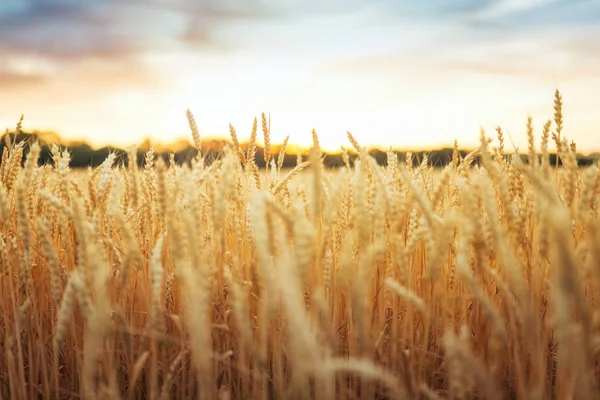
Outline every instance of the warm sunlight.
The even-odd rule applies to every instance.
[[[184,113],[187,108],[195,112],[203,138],[228,138],[228,123],[234,124],[242,140],[247,140],[253,120],[263,112],[271,114],[273,142],[280,142],[289,134],[291,144],[310,145],[312,128],[320,132],[325,150],[339,150],[348,130],[367,146],[410,148],[440,148],[457,140],[466,147],[478,142],[480,126],[491,132],[500,124],[518,147],[526,147],[525,120],[530,113],[538,131],[553,112],[547,100],[559,86],[570,117],[565,124],[565,136],[578,142],[581,152],[599,151],[595,129],[600,123],[593,94],[599,91],[600,48],[588,38],[600,33],[590,17],[597,6],[595,2],[578,2],[566,9],[562,2],[535,2],[521,8],[499,3],[489,7],[424,6],[358,2],[320,7],[314,1],[302,6],[249,9],[240,2],[219,10],[171,5],[158,1],[127,6],[90,0],[88,6],[67,2],[54,6],[0,7],[0,59],[4,60],[0,73],[2,108],[0,126],[12,129],[21,114],[25,114],[24,129],[52,130],[67,139],[84,139],[95,145],[130,145],[148,138],[162,143],[188,137],[188,128]],[[547,25],[538,14],[553,16],[555,12],[566,15],[562,25]],[[531,25],[514,25],[514,18],[531,18]],[[28,30],[29,23],[36,23],[40,30]],[[127,21],[130,15],[137,16],[134,26]]]
[[[600,0],[0,0],[0,399],[297,400],[487,400],[600,399],[600,111]]]

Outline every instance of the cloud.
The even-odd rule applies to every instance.
[[[543,6],[547,6],[561,1],[562,0],[499,0],[490,3],[486,6],[474,12],[472,16],[477,19],[484,20],[494,19],[507,16],[514,13],[529,11]]]
[[[29,54],[33,53],[60,62],[92,57],[105,58],[118,58],[153,48],[159,48],[164,43],[152,34],[151,23],[157,21],[157,16],[148,10],[132,8],[114,3],[93,3],[85,5],[58,3],[33,2],[29,8],[13,15],[6,15],[0,19],[0,47],[1,51]],[[154,31],[165,34],[165,24]]]
[[[510,42],[494,46],[491,41],[488,46],[474,45],[470,50],[457,51],[453,54],[442,52],[434,55],[422,54],[412,57],[404,53],[388,53],[359,58],[341,60],[322,65],[323,69],[331,71],[342,70],[340,73],[352,74],[393,76],[394,74],[411,72],[421,76],[430,74],[430,81],[423,82],[429,84],[461,74],[476,74],[501,77],[527,78],[533,81],[547,82],[552,79],[558,79],[562,81],[580,81],[595,75],[600,67],[600,51],[598,44],[589,41],[585,37],[566,39],[559,39],[547,42],[536,51],[536,41]]]
[[[167,87],[176,71],[158,68],[153,61],[159,58],[171,61],[178,57],[168,58],[174,54],[198,54],[220,48],[221,38],[214,34],[222,26],[233,21],[258,18],[259,7],[252,9],[253,1],[226,1],[204,0],[193,2],[178,0],[130,0],[126,2],[118,0],[5,0],[0,5],[0,65],[5,66],[1,71],[6,82],[12,77],[10,85],[14,95],[36,83],[42,95],[52,97],[66,91],[65,96],[74,99],[106,93],[111,90],[124,90],[135,88],[150,90]]]
[[[31,73],[21,73],[16,71],[8,70],[0,70],[0,86],[5,90],[11,90],[16,89],[20,90],[29,89],[37,87],[47,81],[47,77],[43,74]]]
[[[596,26],[600,21],[600,3],[592,0],[495,0],[477,9],[462,13],[459,18],[463,23],[474,28],[485,31],[504,31],[508,29],[521,32],[534,31],[541,28],[552,27],[557,29],[586,26]]]
[[[595,76],[600,68],[600,42],[594,39],[600,36],[600,25],[576,24],[574,16],[583,13],[579,10],[571,10],[573,20],[569,26],[538,26],[533,29],[525,26],[507,30],[465,25],[463,17],[443,19],[442,24],[429,20],[403,21],[398,23],[398,29],[405,31],[404,36],[399,33],[389,37],[404,37],[405,41],[396,41],[393,46],[381,51],[371,52],[360,49],[353,54],[321,62],[317,68],[317,72],[376,79],[383,77],[391,84],[401,81],[403,88],[407,85],[416,89],[421,85],[425,91],[429,87],[448,84],[472,75],[485,76],[492,78],[548,85],[561,85],[570,82],[582,82]],[[467,13],[474,13],[475,6],[470,8],[463,4],[463,9],[471,9]],[[536,4],[530,3],[530,7],[542,7],[540,0]],[[495,2],[497,8],[506,2]],[[509,4],[502,8],[508,13]],[[582,3],[578,7],[590,7]],[[553,0],[543,2],[546,6]]]
[[[218,45],[218,38],[212,34],[223,24],[245,18],[255,18],[257,13],[251,9],[252,1],[219,2],[212,0],[190,2],[179,0],[133,0],[125,2],[114,0],[61,0],[23,0],[16,7],[17,1],[0,6],[0,52],[42,57],[57,63],[69,63],[92,58],[117,62],[122,59],[134,58],[142,54],[154,52],[169,52],[185,49]]]

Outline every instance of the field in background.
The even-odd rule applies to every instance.
[[[38,166],[40,147],[19,142],[3,153],[0,168],[0,399],[52,398],[121,399],[470,399],[599,399],[600,316],[597,299],[600,282],[600,168],[596,165],[578,169],[575,147],[563,137],[561,94],[555,93],[555,115],[537,136],[531,119],[526,122],[530,146],[526,162],[506,152],[501,130],[493,143],[482,131],[481,146],[462,158],[456,150],[450,164],[442,169],[400,161],[393,152],[382,167],[348,134],[348,141],[359,156],[353,161],[344,153],[344,167],[331,172],[322,165],[317,132],[309,158],[284,171],[277,155],[263,161],[272,167],[263,173],[256,165],[256,123],[248,149],[242,149],[232,129],[232,142],[214,163],[207,165],[199,152],[189,167],[147,152],[141,168],[135,163],[136,151],[131,148],[126,166],[111,153],[100,167],[81,172],[70,169],[68,152],[52,147],[52,163]],[[548,142],[556,143],[563,168],[549,166]],[[193,116],[188,113],[194,143],[201,149],[201,140]],[[263,134],[268,148],[269,132],[263,115]]]

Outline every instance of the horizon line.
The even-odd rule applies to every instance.
[[[57,131],[49,130],[33,129],[35,130],[21,130],[20,135],[33,136],[49,145],[54,144],[70,147],[86,146],[95,151],[107,148],[124,151],[129,147],[135,146],[138,151],[152,148],[159,153],[179,152],[188,148],[196,148],[190,135],[183,135],[168,142],[159,141],[150,137],[145,137],[141,142],[133,144],[95,143],[84,138],[76,139],[64,139]],[[436,146],[415,146],[371,145],[361,146],[369,152],[374,151],[386,152],[390,149],[396,153],[409,152],[419,152],[426,153],[455,148],[453,143],[441,143]],[[226,135],[209,135],[203,134],[201,138],[201,143],[233,144],[231,137]],[[321,148],[322,153],[332,155],[342,154],[344,147],[349,154],[359,154],[348,140],[348,144],[341,144],[338,149]],[[286,146],[287,150],[295,150],[295,152],[286,151],[286,155],[295,155],[299,152],[304,156],[308,155],[312,146],[305,146],[289,141]],[[600,158],[600,148],[584,152],[577,148],[578,156]],[[0,136],[0,146],[4,146],[4,138],[7,134],[13,136],[19,134],[14,130],[7,128]],[[277,155],[283,143],[271,143],[271,155]],[[458,141],[458,151],[473,151],[477,146],[461,146]],[[265,150],[264,141],[257,138],[255,144],[257,149]],[[515,149],[519,152],[512,151],[505,154],[527,154],[527,149],[523,150]],[[249,144],[250,140],[239,140],[240,146],[245,147]],[[209,149],[209,151],[220,151],[222,150]],[[547,154],[555,154],[555,151]]]

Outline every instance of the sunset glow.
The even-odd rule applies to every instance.
[[[311,145],[311,130],[316,128],[325,150],[336,150],[347,144],[346,131],[351,131],[361,144],[410,148],[437,148],[450,145],[456,138],[463,147],[477,144],[481,125],[492,135],[495,127],[501,125],[520,149],[526,148],[525,127],[527,115],[532,114],[538,135],[545,120],[552,117],[553,90],[560,89],[565,105],[565,136],[583,152],[600,151],[598,97],[600,89],[600,5],[599,1],[527,0],[440,0],[427,2],[374,0],[328,1],[229,1],[137,0],[124,2],[113,0],[7,0],[0,4],[0,126],[12,128],[24,113],[24,129],[54,130],[66,139],[84,139],[95,145],[112,144],[122,146],[141,142],[147,137],[164,143],[189,135],[185,111],[191,109],[204,137],[228,137],[228,124],[233,123],[243,141],[248,138],[253,118],[264,112],[272,116],[272,142],[279,143],[288,135],[294,144]]]

